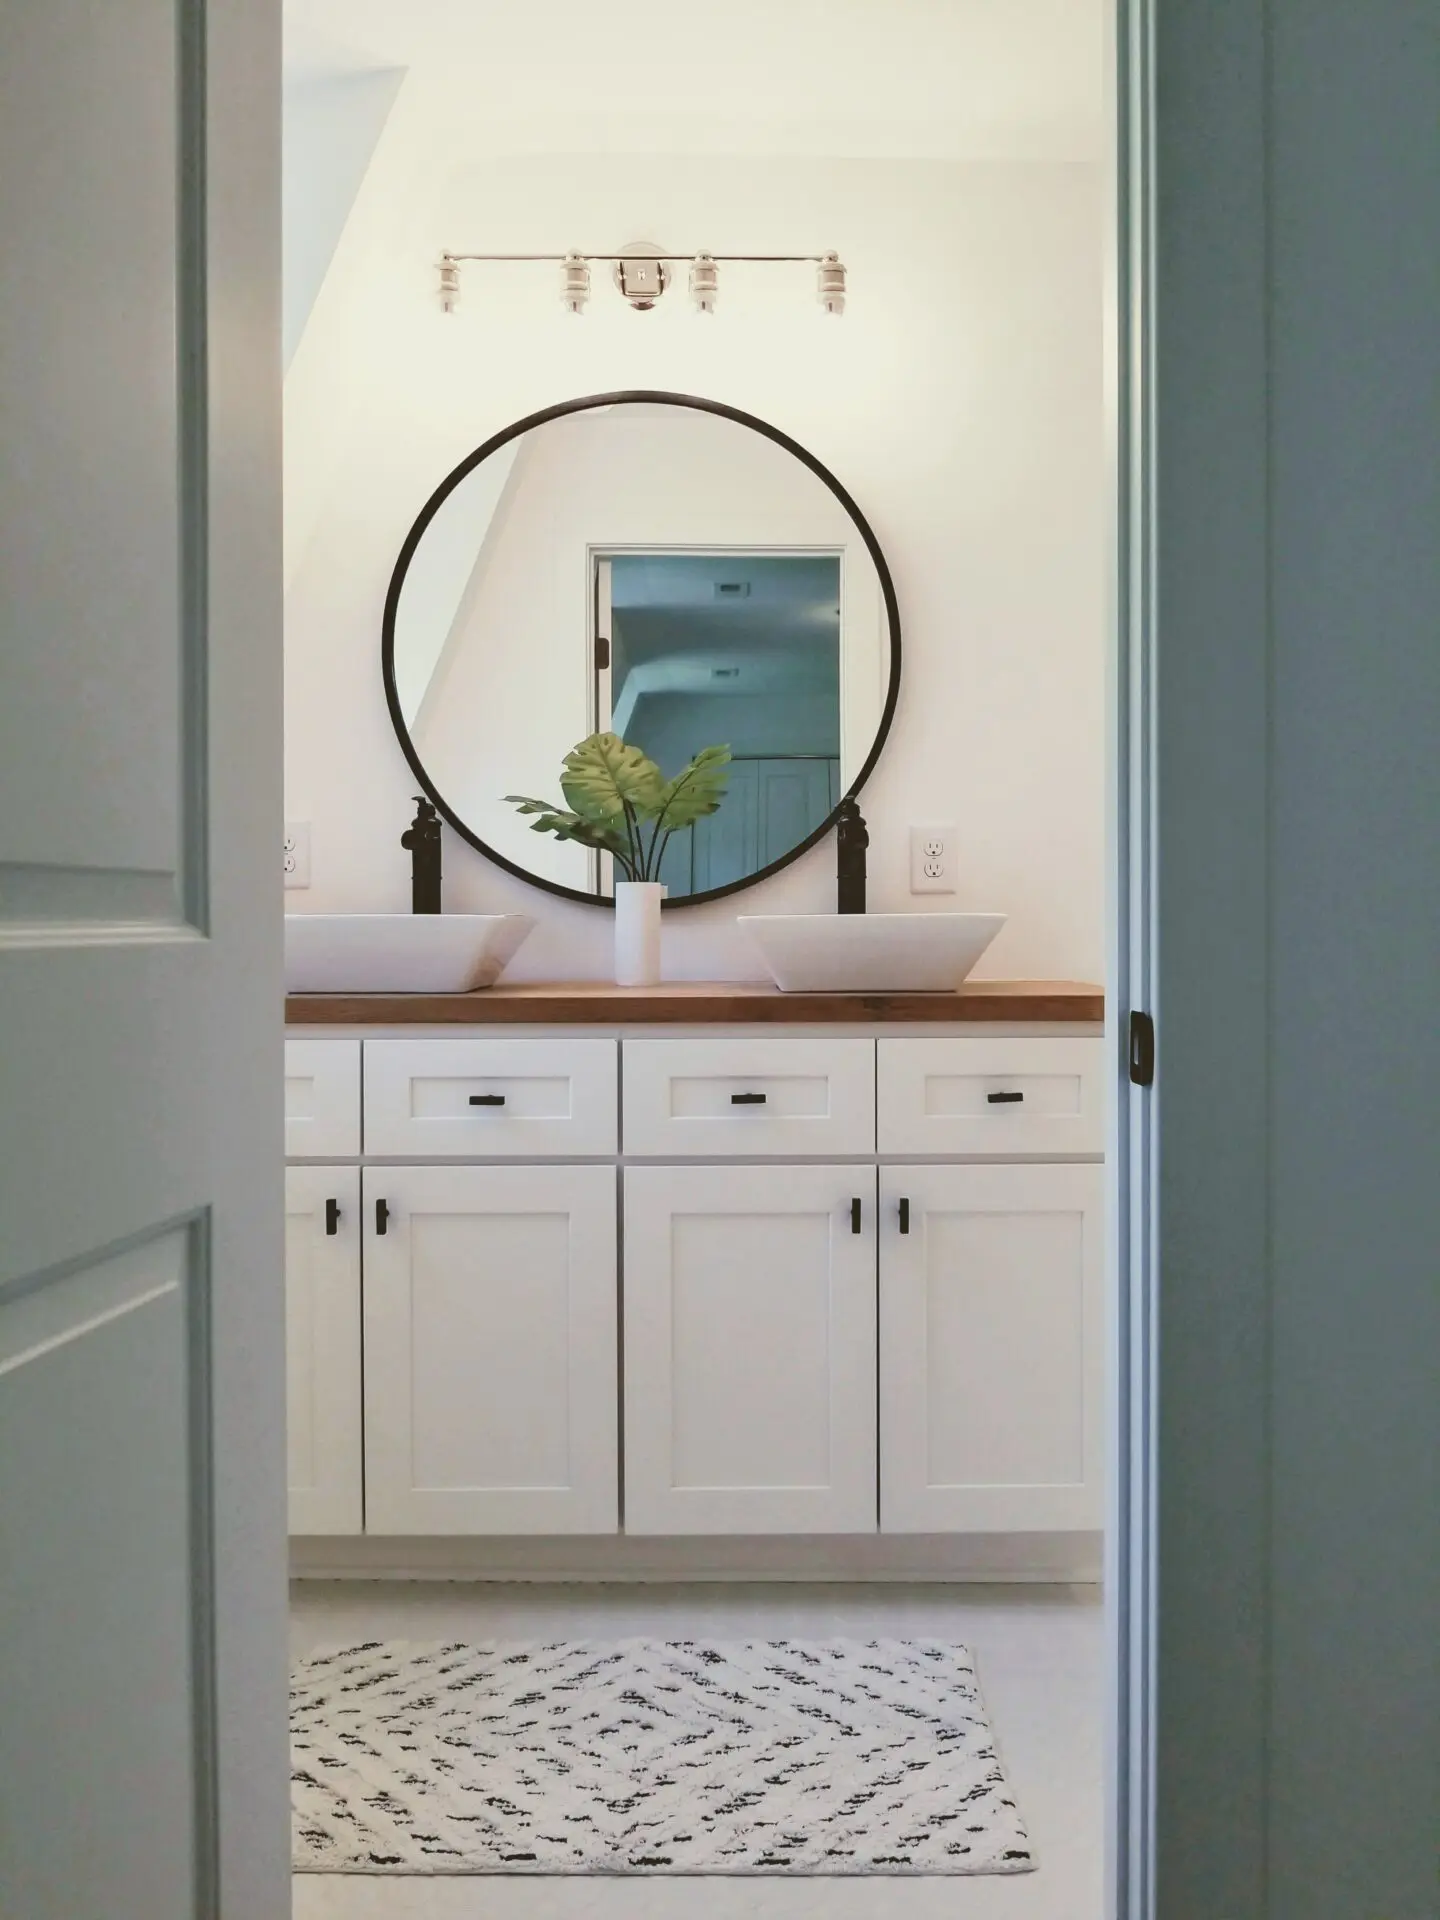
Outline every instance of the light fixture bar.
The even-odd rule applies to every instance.
[[[650,310],[665,290],[669,275],[660,273],[660,286],[632,287],[626,284],[626,270],[644,259],[658,268],[689,265],[691,298],[698,312],[710,314],[715,310],[718,288],[717,267],[727,264],[808,264],[817,268],[816,292],[823,311],[836,316],[845,312],[847,272],[837,252],[780,254],[691,252],[662,252],[646,246],[615,252],[583,252],[573,249],[555,253],[443,252],[439,262],[439,291],[442,310],[451,314],[458,307],[461,263],[550,264],[562,267],[562,301],[569,313],[582,314],[591,296],[590,267],[597,264],[615,267],[617,285],[636,310]]]
[[[635,259],[636,255],[612,253],[565,253],[523,254],[447,252],[441,256],[442,262],[477,262],[562,263],[573,257],[591,263],[611,264]],[[831,254],[806,254],[768,255],[715,253],[702,249],[695,253],[648,254],[643,257],[670,264],[685,264],[703,256],[718,263],[777,263],[818,264],[831,258]]]

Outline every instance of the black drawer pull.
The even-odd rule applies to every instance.
[[[469,1104],[473,1107],[503,1107],[506,1103],[506,1097],[502,1094],[486,1093],[469,1096]]]
[[[899,1227],[900,1234],[908,1235],[910,1231],[910,1203],[908,1198],[900,1198],[898,1205]]]
[[[859,1235],[862,1231],[862,1200],[858,1198],[852,1198],[850,1205],[850,1218],[852,1234]]]
[[[325,1202],[325,1235],[332,1237],[337,1235],[341,1213],[341,1209],[338,1201],[332,1198]]]
[[[987,1094],[986,1099],[989,1104],[1015,1104],[1023,1102],[1025,1095],[1020,1091],[1001,1091]]]
[[[732,1105],[759,1105],[768,1102],[766,1093],[748,1092],[743,1093],[733,1093],[730,1097]]]
[[[388,1222],[391,1212],[387,1202],[383,1199],[377,1199],[375,1206],[375,1228],[377,1235],[383,1236],[387,1234]]]

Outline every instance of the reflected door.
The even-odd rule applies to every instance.
[[[689,892],[727,886],[767,867],[822,826],[839,798],[839,759],[770,759],[734,761],[725,804],[718,813],[702,820],[683,837],[690,844],[680,850],[688,859]]]

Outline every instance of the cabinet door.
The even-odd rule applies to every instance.
[[[1101,1527],[1103,1500],[1103,1169],[1095,1165],[888,1167],[881,1174],[880,1257],[881,1527],[892,1532],[1089,1530]]]
[[[292,1534],[359,1534],[362,1530],[360,1175],[355,1167],[289,1167],[286,1172],[286,1314],[289,1527]]]
[[[873,1533],[877,1525],[876,1438],[875,1169],[868,1167],[767,1165],[628,1168],[625,1177],[625,1286],[626,1532],[637,1534]]]
[[[618,1524],[616,1222],[616,1175],[613,1167],[551,1166],[366,1168],[365,1176],[365,1434],[367,1532],[393,1534],[549,1534],[614,1532]]]

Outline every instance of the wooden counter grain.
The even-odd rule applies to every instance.
[[[507,984],[466,994],[298,994],[287,997],[284,1016],[289,1025],[385,1025],[410,1024],[497,1025],[832,1024],[892,1022],[1037,1023],[1103,1022],[1104,990],[1088,983],[984,980],[947,992],[867,993],[784,993],[767,983],[669,983],[653,987],[621,987],[605,982]]]

